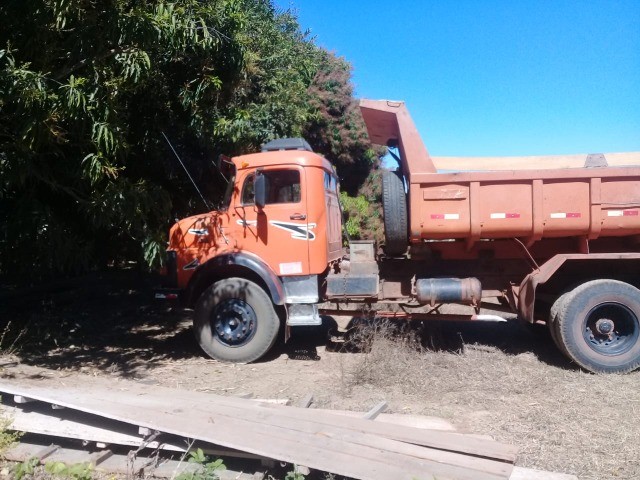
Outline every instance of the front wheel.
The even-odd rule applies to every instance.
[[[557,336],[569,357],[586,370],[602,373],[626,373],[640,367],[640,290],[626,283],[614,280],[596,280],[584,283],[569,293],[562,301],[557,318]]]
[[[193,322],[195,336],[202,349],[212,358],[226,362],[247,363],[257,360],[267,353],[275,343],[280,326],[280,320],[268,295],[260,286],[248,280],[240,278],[229,278],[217,282],[204,291],[197,301]]]

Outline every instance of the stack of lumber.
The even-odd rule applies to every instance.
[[[89,440],[100,438],[105,430],[121,436],[119,440],[114,437],[113,443],[134,444],[138,441],[137,432],[146,435],[147,445],[172,449],[171,441],[163,444],[162,435],[199,441],[251,455],[289,463],[358,479],[432,480],[436,479],[487,480],[510,479],[517,448],[488,439],[449,431],[433,430],[354,417],[328,411],[256,402],[252,400],[145,385],[130,381],[75,375],[72,382],[58,377],[43,375],[0,380],[0,394],[14,399],[9,407],[17,422],[27,422],[21,412],[23,405],[45,404],[50,414],[34,411],[30,413],[55,417],[53,421],[40,418],[36,423],[53,432],[71,431],[79,423],[89,428],[81,434]],[[179,450],[178,441],[172,448]],[[30,431],[28,427],[13,427]]]

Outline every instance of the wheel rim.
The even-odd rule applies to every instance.
[[[212,313],[212,325],[215,332],[217,340],[227,346],[234,347],[239,347],[249,342],[254,335],[256,330],[257,318],[254,310],[248,303],[240,299],[229,299],[219,303]]]
[[[583,325],[583,336],[588,346],[596,352],[605,355],[621,355],[633,348],[640,336],[640,324],[637,316],[627,306],[614,302],[606,302],[593,307],[586,316]]]

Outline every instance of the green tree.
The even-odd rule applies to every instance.
[[[211,159],[223,151],[236,154],[256,148],[261,142],[278,136],[299,135],[310,114],[306,94],[316,70],[317,49],[300,29],[292,13],[276,11],[270,0],[180,0],[173,2],[134,0],[106,0],[98,3],[87,0],[6,0],[0,4],[0,225],[0,272],[21,271],[35,277],[52,272],[77,272],[123,259],[140,259],[155,264],[164,248],[165,233],[172,219],[205,209],[164,143],[160,132],[166,131],[197,181],[213,199],[220,190],[220,178],[211,170]]]
[[[354,96],[351,79],[352,67],[345,59],[323,50],[319,50],[319,66],[309,90],[309,94],[313,113],[306,126],[304,134],[314,150],[320,152],[336,166],[341,182],[341,188],[351,195],[356,195],[363,186],[371,171],[379,166],[380,158],[385,150],[373,146],[369,140],[364,122]]]

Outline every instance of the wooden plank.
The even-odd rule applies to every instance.
[[[253,398],[253,393],[245,392],[247,393],[240,393],[236,395],[234,395],[234,397],[246,399],[250,399]]]
[[[221,399],[211,396],[205,409],[201,404],[181,405],[181,409],[176,410],[173,406],[175,400],[162,393],[153,397],[147,392],[143,395],[127,395],[112,388],[104,391],[97,391],[84,385],[83,390],[61,391],[60,387],[43,390],[32,386],[26,387],[29,395],[38,399],[41,394],[48,395],[47,401],[99,414],[117,416],[120,421],[124,416],[137,423],[138,418],[144,419],[149,428],[159,428],[170,433],[200,438],[234,448],[239,448],[250,451],[245,446],[247,442],[242,443],[242,435],[238,438],[238,423],[245,422],[243,428],[252,433],[258,432],[263,441],[259,443],[253,442],[254,453],[329,471],[335,466],[336,461],[330,461],[330,466],[326,465],[327,458],[313,456],[307,461],[301,461],[299,447],[291,450],[295,444],[315,443],[335,456],[351,450],[355,456],[378,462],[383,456],[372,445],[363,446],[327,440],[339,438],[346,433],[352,435],[358,433],[325,424],[319,425],[309,420],[310,416],[300,419],[292,419],[273,408],[255,404],[252,408],[240,405],[243,401],[236,399]],[[418,458],[419,465],[410,462],[406,455],[394,455],[389,452],[384,452],[384,464],[373,467],[387,469],[400,468],[393,475],[401,475],[413,471],[424,472],[427,468],[441,476],[451,476],[452,473],[461,478],[495,478],[497,474],[502,478],[507,478],[506,472],[493,472],[480,476],[477,471],[473,476],[458,467]],[[175,419],[174,411],[190,411],[193,418],[193,410],[198,410],[202,414],[197,417],[215,412],[209,419],[214,423],[216,435],[221,435],[221,423],[230,439],[223,442],[211,439],[203,427],[202,420],[190,424],[184,416]],[[280,440],[280,447],[284,444],[287,448],[278,450],[278,445],[269,445],[267,439],[275,437]],[[358,441],[369,443],[373,441],[365,435],[358,435]],[[258,414],[255,419],[246,420],[246,413],[254,410],[253,415]],[[357,420],[346,417],[339,417],[340,424]],[[360,474],[364,475],[370,473],[372,465],[368,464]],[[373,422],[363,420],[359,421],[369,426],[382,426]],[[280,410],[304,412],[309,413],[306,409],[281,409]],[[280,426],[283,421],[293,423],[289,428]],[[476,459],[483,468],[488,469],[481,459]],[[10,386],[3,386],[0,390],[15,387],[14,381]],[[225,409],[227,418],[216,410]],[[510,468],[503,464],[490,468]],[[418,430],[421,434],[429,434],[434,432]],[[345,472],[344,474],[361,478],[367,478]],[[162,420],[162,427],[158,427],[158,420]],[[404,470],[398,465],[408,465]],[[241,443],[234,444],[234,438]],[[264,452],[265,444],[269,452]],[[318,437],[324,433],[325,438]],[[497,463],[485,461],[486,464]],[[319,467],[318,462],[324,465]]]
[[[231,415],[233,421],[237,422],[237,417],[239,416],[235,413]],[[99,401],[103,399],[104,399],[104,394],[100,394],[98,400]],[[120,398],[123,396],[119,393],[116,397]],[[147,409],[149,407],[148,406],[144,404],[147,402],[143,402],[143,404]],[[298,427],[300,426],[300,422],[295,422]],[[134,399],[140,400],[140,397],[134,397]],[[301,463],[299,462],[294,462],[297,463]],[[369,423],[371,422],[367,422],[365,423]],[[143,399],[146,400],[148,399]],[[210,412],[205,412],[208,413]]]
[[[57,445],[52,444],[35,453],[34,457],[38,458],[39,461],[41,461],[48,457],[58,450],[60,447]]]
[[[458,433],[442,432],[433,432],[427,433],[418,429],[397,428],[357,419],[343,420],[328,412],[318,415],[315,409],[312,420],[304,409],[288,408],[279,408],[274,405],[256,405],[255,408],[263,411],[262,407],[278,410],[278,415],[283,415],[298,419],[310,420],[320,423],[340,427],[344,426],[377,434],[420,445],[463,452],[513,462],[517,453],[517,447],[496,442],[488,442],[483,438],[476,438]],[[240,405],[245,407],[251,403],[239,401],[233,398],[206,393],[171,389],[163,387],[154,387],[154,395],[149,395],[148,388],[142,389],[136,383],[127,381],[120,381],[120,390],[129,392],[143,398],[142,404],[169,408],[172,402],[181,401],[196,405],[214,402],[216,406],[221,403],[236,407]],[[82,376],[84,385],[92,384],[92,388],[104,387],[106,382],[100,378],[89,376]],[[113,387],[109,382],[106,387],[107,392],[112,393]]]
[[[244,406],[233,399],[218,396],[212,400],[217,408],[226,407],[243,410],[246,418],[255,421],[264,421],[267,417],[270,422],[278,423],[293,419],[297,421],[307,420],[325,426],[351,429],[364,433],[372,433],[408,443],[439,449],[471,454],[511,462],[515,461],[517,447],[458,433],[441,431],[429,431],[412,427],[401,427],[391,424],[382,424],[357,418],[343,418],[337,417],[329,411],[324,411],[301,409],[295,407],[283,408],[277,408],[271,405],[264,405],[256,406],[253,410],[244,408]],[[193,408],[199,409],[199,405],[195,404]],[[188,397],[184,397],[183,401],[189,401]],[[198,399],[199,404],[206,399]]]
[[[405,414],[389,414],[381,413],[376,419],[377,422],[390,423],[401,426],[407,426],[421,429],[440,430],[453,432],[457,429],[448,421],[442,418]],[[358,418],[362,417],[363,413],[354,411],[342,410],[314,409],[314,411],[320,411],[333,414],[354,417]]]
[[[95,467],[106,460],[113,455],[113,451],[107,449],[92,453],[89,457],[89,463],[94,467]]]
[[[11,428],[18,431],[27,432],[44,435],[95,442],[98,448],[105,448],[110,444],[137,447],[144,441],[143,437],[136,434],[137,426],[128,424],[124,424],[107,419],[93,416],[71,409],[66,409],[64,413],[48,414],[36,411],[25,412],[19,408],[3,405],[2,409],[12,421]],[[209,455],[261,460],[262,457],[248,453],[222,448],[214,445],[196,442],[192,448],[200,448]],[[181,440],[171,441],[164,439],[160,442],[154,441],[149,443],[147,448],[178,452],[186,452],[186,445]]]
[[[205,403],[215,403],[210,408],[217,408],[221,405],[242,409],[246,418],[250,418],[257,422],[266,414],[266,410],[270,408],[272,415],[280,417],[288,417],[298,420],[306,420],[315,422],[319,424],[352,429],[365,433],[372,433],[394,439],[428,447],[453,451],[502,460],[514,463],[517,452],[517,447],[453,432],[430,432],[415,428],[400,427],[389,424],[382,425],[376,422],[369,422],[365,420],[352,418],[346,419],[337,417],[332,413],[325,411],[319,412],[314,410],[311,416],[308,410],[294,407],[288,408],[278,408],[272,405],[255,405],[253,410],[246,408],[248,404],[238,399],[210,394],[204,394],[194,395],[200,392],[190,392],[165,389],[159,389],[158,394],[153,397],[141,392],[143,399],[139,406],[143,405],[169,408],[169,403],[177,401],[188,402],[196,408]],[[129,390],[130,385],[126,384],[127,390],[134,394],[135,390]],[[136,397],[130,397],[128,401]]]
[[[329,448],[332,441],[328,438],[319,438],[314,441],[313,437],[305,437],[301,438],[284,428],[268,428],[263,425],[253,425],[240,419],[216,416],[211,418],[211,430],[224,437],[226,442],[239,441],[243,444],[254,444],[258,448],[278,449],[283,445],[287,446],[289,452],[293,451],[299,453],[301,445],[305,445],[305,451],[301,458],[306,458],[312,468],[325,469],[331,469],[332,464],[336,463],[340,464],[351,463],[347,468],[347,472],[353,468],[376,472],[375,476],[366,478],[434,478],[427,475],[424,462],[416,462],[408,457],[399,459],[402,464],[414,463],[412,471],[409,467],[405,470],[397,465],[390,465],[389,453],[363,447],[347,448],[348,454],[344,452],[346,445],[342,442],[336,442],[340,445]],[[357,456],[364,452],[374,460],[374,464],[358,465],[363,460]],[[135,418],[141,421],[149,409],[143,410],[136,407],[131,407],[135,412]],[[289,458],[272,455],[276,458],[290,463],[305,464],[294,457]],[[324,460],[324,468],[314,465],[316,456]],[[459,477],[464,479],[482,478],[475,471],[471,475]],[[193,423],[182,419],[180,428],[184,429],[189,427],[188,423]],[[413,477],[407,476],[407,471],[414,472]],[[85,398],[86,403],[90,404],[93,400]],[[202,428],[202,420],[195,423]],[[107,406],[111,402],[105,401],[103,405]],[[310,454],[315,449],[315,455]],[[249,428],[242,424],[248,424]],[[324,450],[317,447],[324,447]],[[348,475],[358,477],[357,475]]]
[[[376,426],[375,422],[359,419],[341,418],[330,415],[328,417],[333,422],[323,422],[314,429],[308,422],[315,423],[315,418],[308,415],[298,416],[293,420],[288,416],[293,412],[310,412],[305,409],[279,409],[266,405],[257,405],[252,409],[243,407],[243,402],[232,398],[211,396],[215,400],[215,405],[209,405],[205,409],[202,401],[189,405],[189,398],[183,398],[181,403],[185,411],[194,411],[203,409],[202,415],[210,415],[212,411],[221,416],[224,411],[231,418],[242,418],[264,424],[286,425],[295,430],[304,427],[307,432],[315,433],[331,428],[343,429],[343,424],[355,421],[361,427],[357,431],[367,433],[368,428]],[[146,408],[167,408],[165,395],[160,399],[151,397],[147,394],[141,395],[126,396],[128,405]],[[408,436],[410,443],[420,444],[423,439],[420,435],[426,436],[432,433],[426,430],[401,428],[400,433],[409,431],[413,434]],[[471,440],[458,434],[450,434],[449,442],[452,446],[451,450],[455,451],[456,442]],[[119,399],[125,398],[122,393],[114,393],[110,391],[98,393],[99,398],[109,398],[109,396]],[[473,438],[472,441],[479,443],[492,443],[485,440]],[[428,452],[427,458],[433,460],[433,452]],[[405,441],[405,438],[394,438],[398,440]],[[96,394],[95,387],[91,393]],[[177,400],[175,394],[173,400]],[[353,433],[349,430],[345,433]],[[482,468],[487,467],[483,463]],[[394,427],[392,424],[387,427]],[[282,413],[286,411],[286,416]]]
[[[386,401],[382,401],[373,407],[373,408],[363,415],[363,418],[369,420],[375,420],[378,415],[387,409],[388,405]]]
[[[307,408],[313,403],[314,399],[314,397],[312,393],[308,393],[297,402],[296,405],[299,408]]]
[[[100,427],[87,423],[93,420],[84,415],[71,413],[77,420],[67,419],[34,411],[30,412],[25,412],[18,408],[4,405],[2,410],[8,413],[7,417],[12,421],[11,428],[18,431],[35,433],[45,435],[82,440],[93,442],[98,442],[137,447],[143,441],[142,437],[134,434],[135,430],[134,426],[119,425],[109,422],[103,421],[104,427]],[[163,443],[161,448],[167,450],[181,452],[185,450],[182,446],[169,443]],[[149,448],[160,448],[160,442],[153,442],[149,444]]]
[[[120,421],[124,415],[137,424],[147,424],[149,428],[201,439],[275,458],[292,463],[307,465],[314,468],[358,478],[433,478],[432,472],[440,478],[456,478],[472,480],[507,478],[511,469],[509,465],[447,452],[431,451],[442,456],[459,456],[465,461],[475,460],[478,464],[502,469],[502,471],[489,473],[410,456],[382,450],[378,447],[366,444],[367,435],[357,435],[357,440],[361,445],[345,442],[343,432],[319,432],[314,429],[312,435],[305,435],[301,432],[239,419],[236,411],[229,417],[218,415],[210,417],[211,428],[206,429],[201,414],[178,417],[167,411],[162,412],[149,408],[141,398],[117,393],[110,399],[107,391],[95,394],[85,388],[81,391],[64,392],[53,390],[47,392],[49,396],[60,396],[54,400],[71,408],[70,398],[83,410],[99,412],[111,418],[115,414]],[[382,441],[387,448],[393,443],[400,447],[414,448],[413,454],[426,449],[369,435],[373,440]],[[36,398],[42,398],[41,393],[32,388],[29,393]],[[132,400],[133,405],[121,403],[125,400]],[[304,427],[304,422],[297,421],[296,425]],[[157,424],[158,419],[162,421],[162,428]],[[300,445],[305,445],[306,449],[300,449]],[[206,413],[211,413],[207,405]],[[321,438],[318,433],[325,433]],[[375,422],[363,421],[370,424]]]
[[[366,421],[361,419],[337,417],[331,414],[314,412],[311,416],[308,409],[283,408],[271,405],[259,404],[239,399],[195,392],[185,392],[158,387],[151,396],[147,390],[136,392],[136,384],[124,381],[119,383],[125,388],[116,393],[112,386],[98,394],[108,397],[120,397],[125,391],[131,393],[127,397],[128,404],[145,408],[160,408],[173,410],[173,404],[177,401],[191,406],[185,410],[191,408],[200,409],[204,402],[208,403],[207,413],[218,410],[222,406],[233,408],[245,418],[260,422],[268,421],[277,423],[289,419],[312,421],[321,425],[352,429],[364,433],[371,433],[397,440],[433,448],[455,451],[513,462],[517,451],[517,447],[501,444],[450,432],[437,432]],[[96,392],[101,388],[100,381],[95,378],[82,376],[86,391]],[[15,381],[10,385],[3,387],[0,382],[0,390],[10,388],[15,385]],[[26,381],[23,387],[33,389],[31,382]],[[54,390],[61,398],[65,398],[65,393]],[[39,379],[40,384],[47,382]]]
[[[40,462],[44,464],[59,462],[66,465],[85,464],[89,468],[91,461],[91,455],[88,451],[76,448],[60,448],[44,461]]]
[[[261,403],[279,405],[286,406],[290,405],[290,399],[280,399],[258,398],[251,398],[251,401],[259,403]]]

